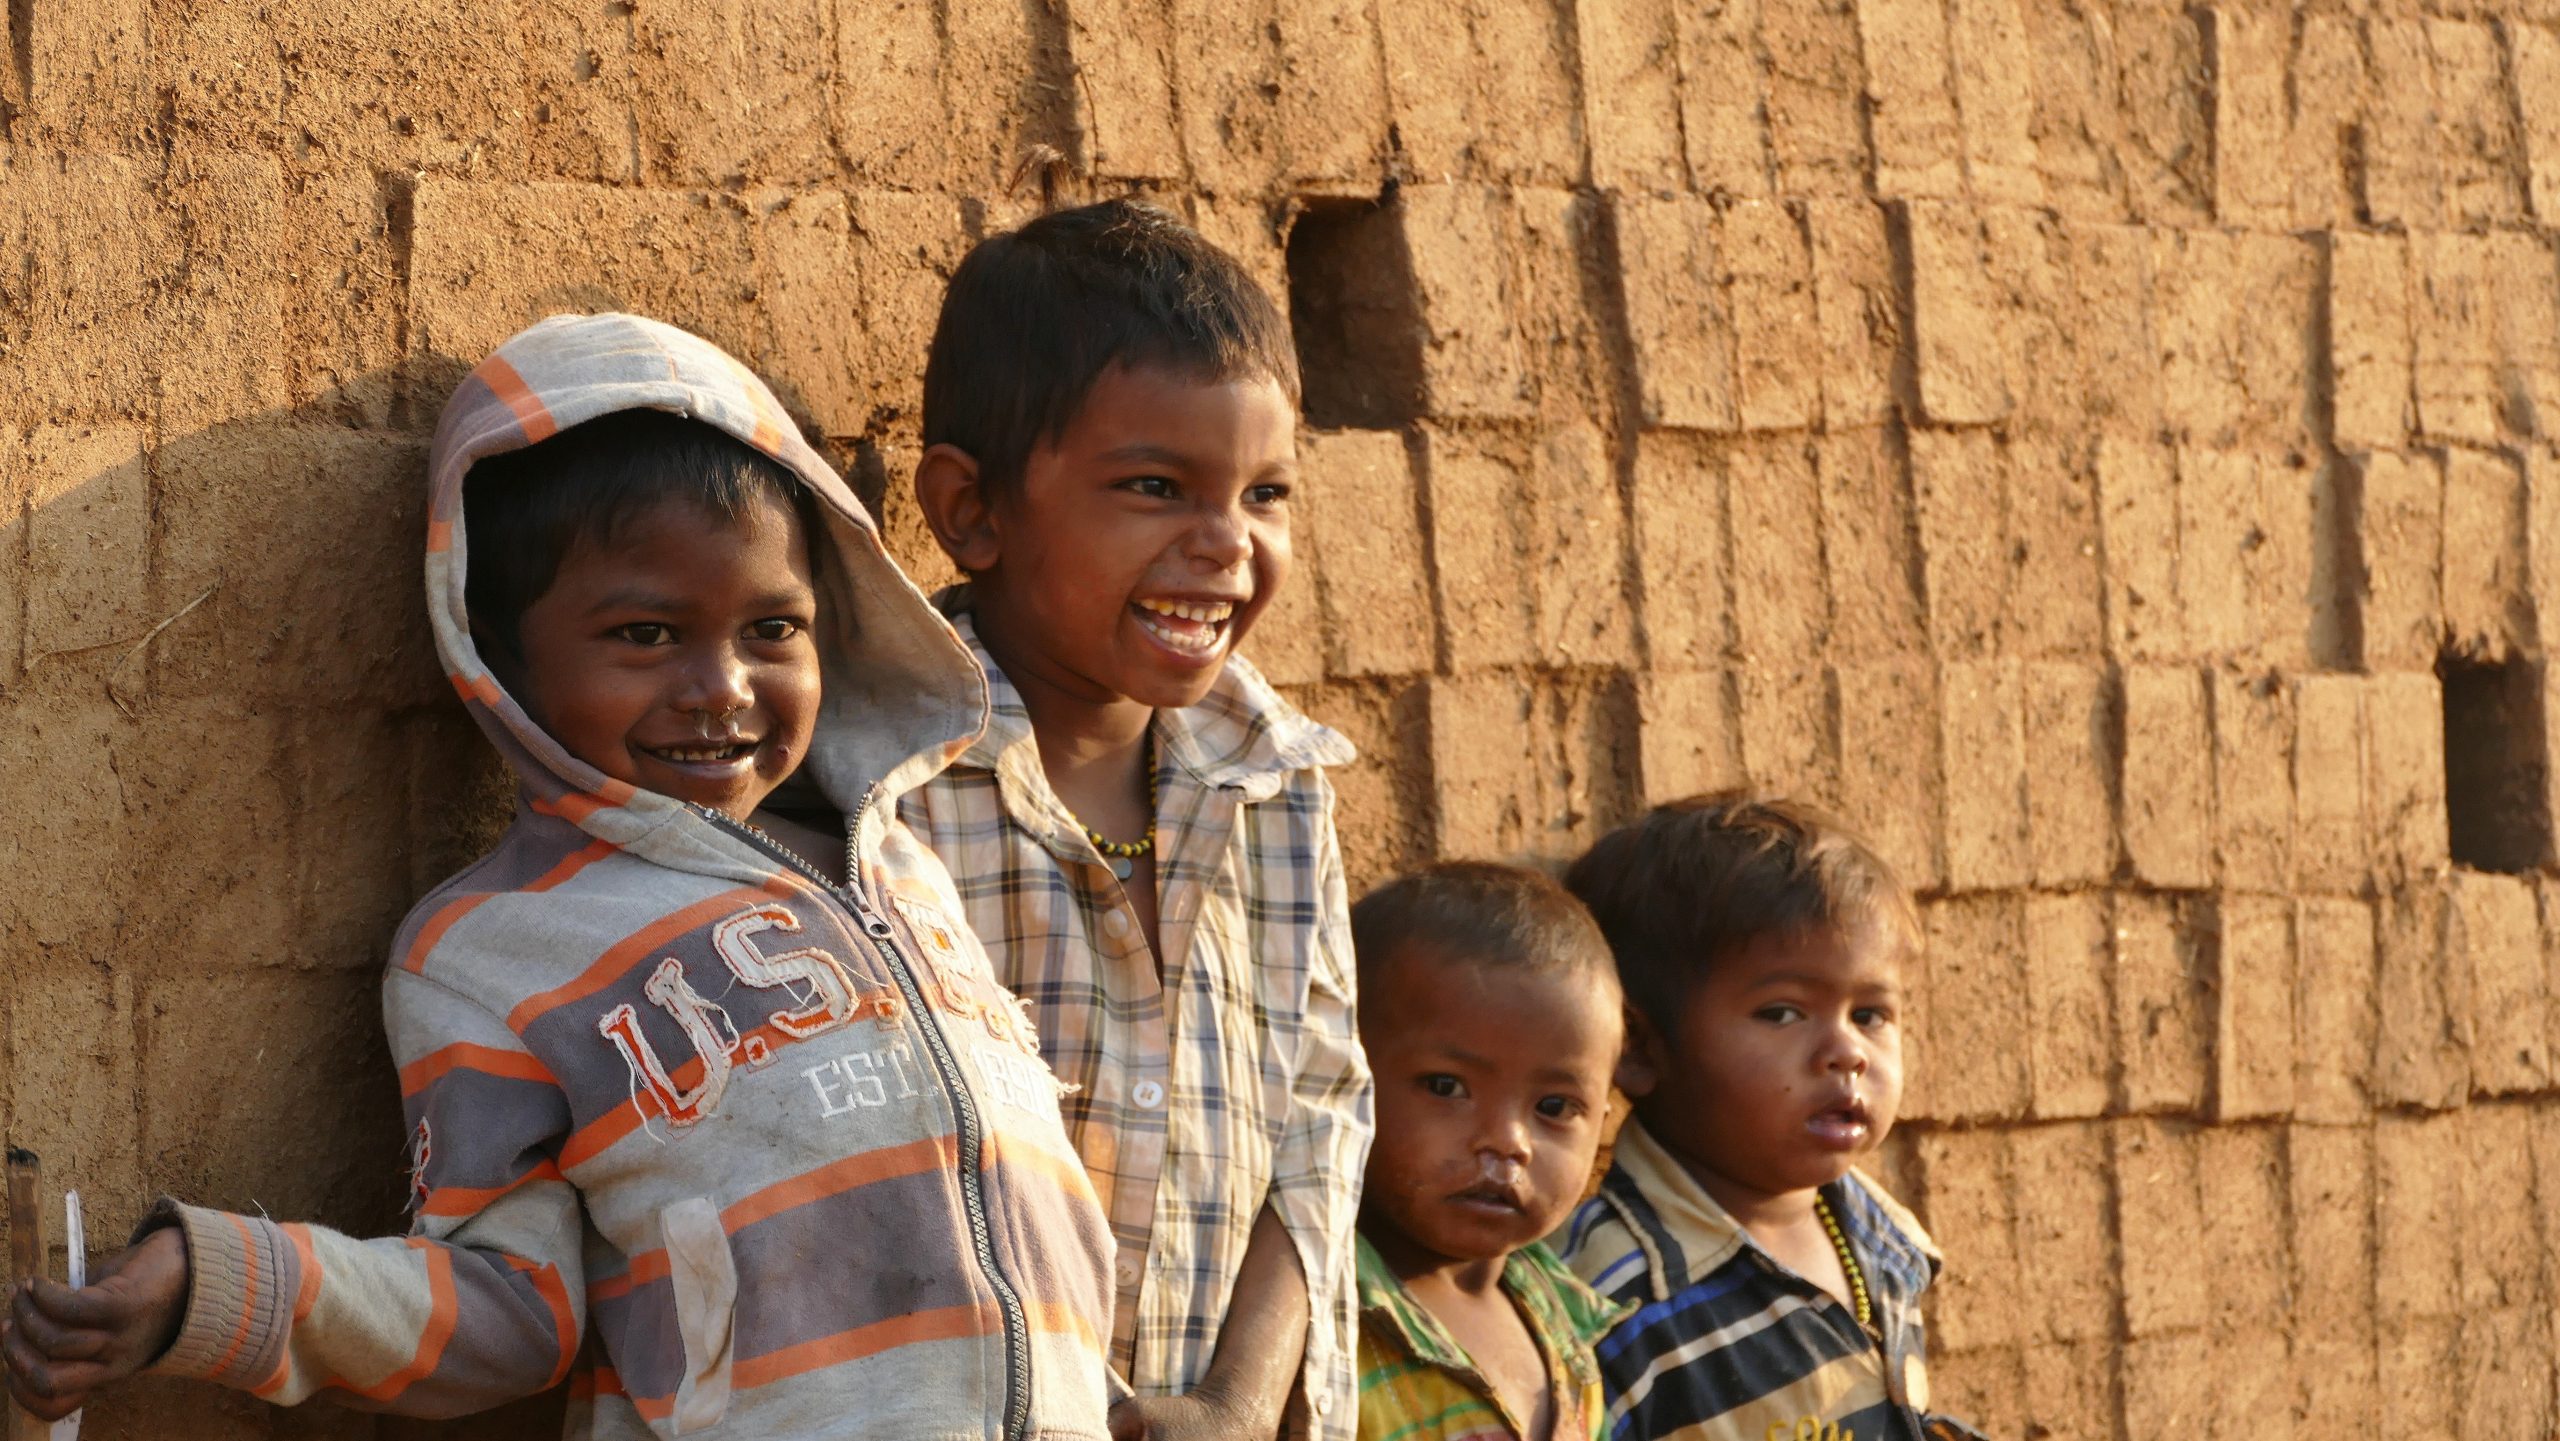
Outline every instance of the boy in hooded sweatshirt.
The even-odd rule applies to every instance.
[[[897,820],[897,800],[964,750],[985,721],[985,688],[960,639],[886,557],[861,508],[741,365],[685,332],[628,316],[556,317],[515,336],[470,375],[444,410],[432,454],[427,576],[433,630],[455,686],[520,781],[517,817],[497,849],[420,902],[396,938],[383,1004],[411,1125],[414,1225],[408,1238],[375,1240],[162,1201],[125,1254],[82,1291],[39,1283],[12,1296],[4,1344],[11,1392],[40,1415],[65,1415],[95,1389],[141,1369],[210,1380],[288,1404],[319,1393],[367,1408],[438,1417],[480,1410],[574,1377],[570,1436],[1102,1437],[1110,1239],[1031,1032],[966,926],[946,872]],[[847,820],[835,835],[766,828],[765,800],[794,771]]]

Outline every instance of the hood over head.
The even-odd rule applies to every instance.
[[[694,812],[682,802],[608,777],[562,748],[502,687],[476,648],[465,603],[469,542],[464,525],[464,476],[483,457],[528,447],[585,421],[630,409],[655,408],[712,425],[779,462],[814,493],[828,524],[809,539],[817,560],[822,699],[810,750],[799,774],[850,816],[876,786],[893,800],[964,752],[986,722],[985,678],[952,628],[888,556],[869,516],[838,475],[803,439],[768,388],[733,357],[706,341],[662,322],[624,314],[549,317],[509,338],[459,385],[441,413],[430,456],[426,583],[429,614],[446,673],[483,730],[506,758],[534,808],[566,817],[600,839],[625,847]]]

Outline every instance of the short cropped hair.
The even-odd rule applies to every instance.
[[[1629,1003],[1661,1033],[1672,1034],[1693,986],[1714,966],[1764,937],[1800,938],[1814,933],[1871,934],[1909,955],[1919,944],[1918,920],[1911,897],[1885,860],[1847,827],[1813,805],[1745,791],[1724,791],[1672,801],[1605,836],[1567,870],[1564,885],[1590,909],[1615,956]]]
[[[549,590],[565,557],[579,543],[609,543],[622,528],[658,505],[681,501],[735,521],[761,496],[772,495],[799,515],[816,565],[822,525],[814,496],[785,465],[711,424],[657,409],[632,409],[593,418],[528,447],[482,458],[465,477],[466,606],[473,625],[500,648],[500,659],[522,662],[519,628],[523,614]]]
[[[1118,199],[1051,213],[978,244],[960,263],[948,284],[927,360],[922,399],[922,444],[951,444],[977,461],[980,485],[1000,496],[1015,491],[1032,451],[1061,437],[1104,372],[1114,365],[1161,369],[1208,383],[1265,377],[1298,400],[1298,368],[1285,319],[1241,263],[1164,209]]]
[[[1407,950],[1420,950],[1450,962],[1587,978],[1607,991],[1614,1010],[1618,987],[1607,942],[1585,907],[1559,883],[1538,872],[1487,862],[1449,862],[1397,878],[1368,893],[1351,908],[1350,920],[1360,987],[1366,993]]]

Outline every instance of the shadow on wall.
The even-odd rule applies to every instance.
[[[91,423],[0,434],[0,817],[0,1134],[43,1155],[48,1183],[81,1188],[97,1238],[120,1236],[158,1194],[385,1236],[404,1230],[405,1131],[379,1016],[379,974],[395,925],[420,896],[485,849],[507,818],[508,779],[442,679],[421,605],[425,442],[419,434],[347,428],[351,392],[441,397],[459,371],[366,376],[321,397],[151,444],[141,426]],[[463,1423],[413,1424],[316,1404],[290,1413],[215,1388],[146,1381],[89,1410],[95,1436],[505,1438],[559,1435],[557,1394]]]

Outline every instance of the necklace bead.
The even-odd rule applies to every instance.
[[[1837,1254],[1851,1288],[1856,1319],[1862,1328],[1870,1328],[1873,1322],[1871,1301],[1863,1271],[1843,1230],[1826,1199],[1817,1193],[1815,1204],[1817,1213]]]

